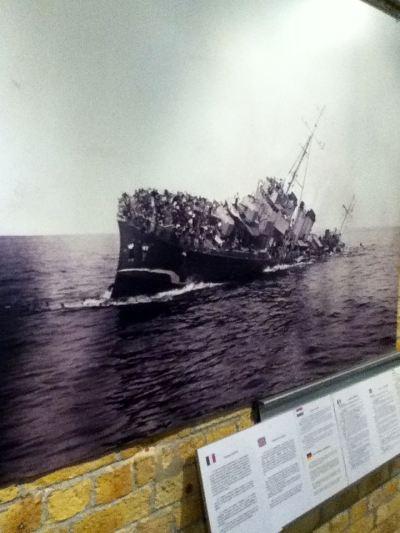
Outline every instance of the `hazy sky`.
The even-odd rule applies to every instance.
[[[259,178],[269,175],[285,178],[308,132],[302,118],[312,123],[318,106],[327,105],[317,136],[326,145],[322,151],[315,143],[310,159],[304,201],[317,212],[318,226],[338,226],[342,215],[341,205],[356,194],[357,202],[353,224],[360,226],[400,224],[400,24],[359,0],[280,0],[124,1],[76,0],[50,1],[0,0],[0,234],[30,234],[116,231],[116,200],[123,191],[132,192],[138,186],[185,190],[220,199],[254,191]]]

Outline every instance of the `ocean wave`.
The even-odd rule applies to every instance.
[[[271,273],[283,271],[290,269],[297,268],[301,268],[307,265],[313,264],[315,262],[312,260],[308,261],[302,261],[297,263],[289,264],[279,264],[272,267],[267,267],[262,271],[265,273]]]
[[[190,292],[202,290],[222,285],[222,283],[190,282],[182,287],[162,292],[157,293],[153,295],[140,295],[133,297],[114,299],[111,298],[111,291],[107,290],[100,298],[85,298],[87,299],[71,302],[63,302],[58,308],[74,310],[78,309],[91,308],[130,306],[140,304],[147,304],[157,302],[165,302]]]
[[[343,251],[343,255],[346,257],[357,257],[361,256],[370,255],[372,251],[374,251],[375,247],[373,246],[369,246],[367,247],[362,247],[364,248],[356,247],[350,247]]]
[[[62,303],[59,308],[75,310],[78,309],[89,308],[110,307],[133,306],[131,305],[146,304],[170,301],[175,298],[191,292],[207,289],[223,285],[223,283],[199,282],[191,282],[181,287],[157,293],[153,295],[140,295],[131,297],[116,299],[111,299],[111,290],[106,290],[101,297],[95,298],[87,298],[83,300]],[[263,273],[270,273],[282,271],[294,268],[300,268],[313,263],[315,261],[305,261],[295,264],[282,264],[264,269]]]

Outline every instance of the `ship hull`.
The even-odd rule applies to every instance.
[[[180,287],[189,281],[219,282],[250,279],[261,275],[267,266],[272,266],[277,263],[259,253],[209,250],[193,250],[182,246],[154,233],[146,233],[125,221],[119,221],[120,241],[120,253],[117,273],[112,292],[114,298],[128,297],[143,294],[152,294],[162,291]]]

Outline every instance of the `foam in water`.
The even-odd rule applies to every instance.
[[[169,301],[186,293],[216,287],[224,284],[222,283],[190,282],[182,287],[154,294],[150,296],[146,295],[140,295],[133,297],[114,299],[111,298],[111,289],[106,290],[100,298],[89,298],[74,302],[66,302],[61,304],[61,308],[74,310],[78,309],[87,308],[116,307]],[[265,268],[263,273],[272,273],[295,268],[301,268],[314,262],[315,261],[302,261],[296,264],[281,264]]]
[[[184,286],[179,288],[157,293],[151,296],[141,295],[133,297],[117,299],[111,299],[111,290],[107,290],[100,298],[88,298],[82,301],[72,302],[67,302],[61,305],[62,308],[69,309],[76,309],[89,308],[118,306],[130,306],[140,304],[146,304],[154,302],[160,302],[169,301],[178,296],[191,292],[223,285],[220,283],[209,283],[201,282],[197,283],[191,282]]]
[[[272,273],[276,272],[283,271],[294,268],[301,268],[307,265],[312,264],[315,262],[311,260],[309,261],[302,261],[298,263],[292,264],[279,264],[272,267],[267,267],[262,271],[265,273]]]

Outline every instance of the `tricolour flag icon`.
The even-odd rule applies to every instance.
[[[207,466],[209,466],[213,463],[216,463],[216,458],[215,454],[211,454],[210,456],[206,456],[206,460]]]

